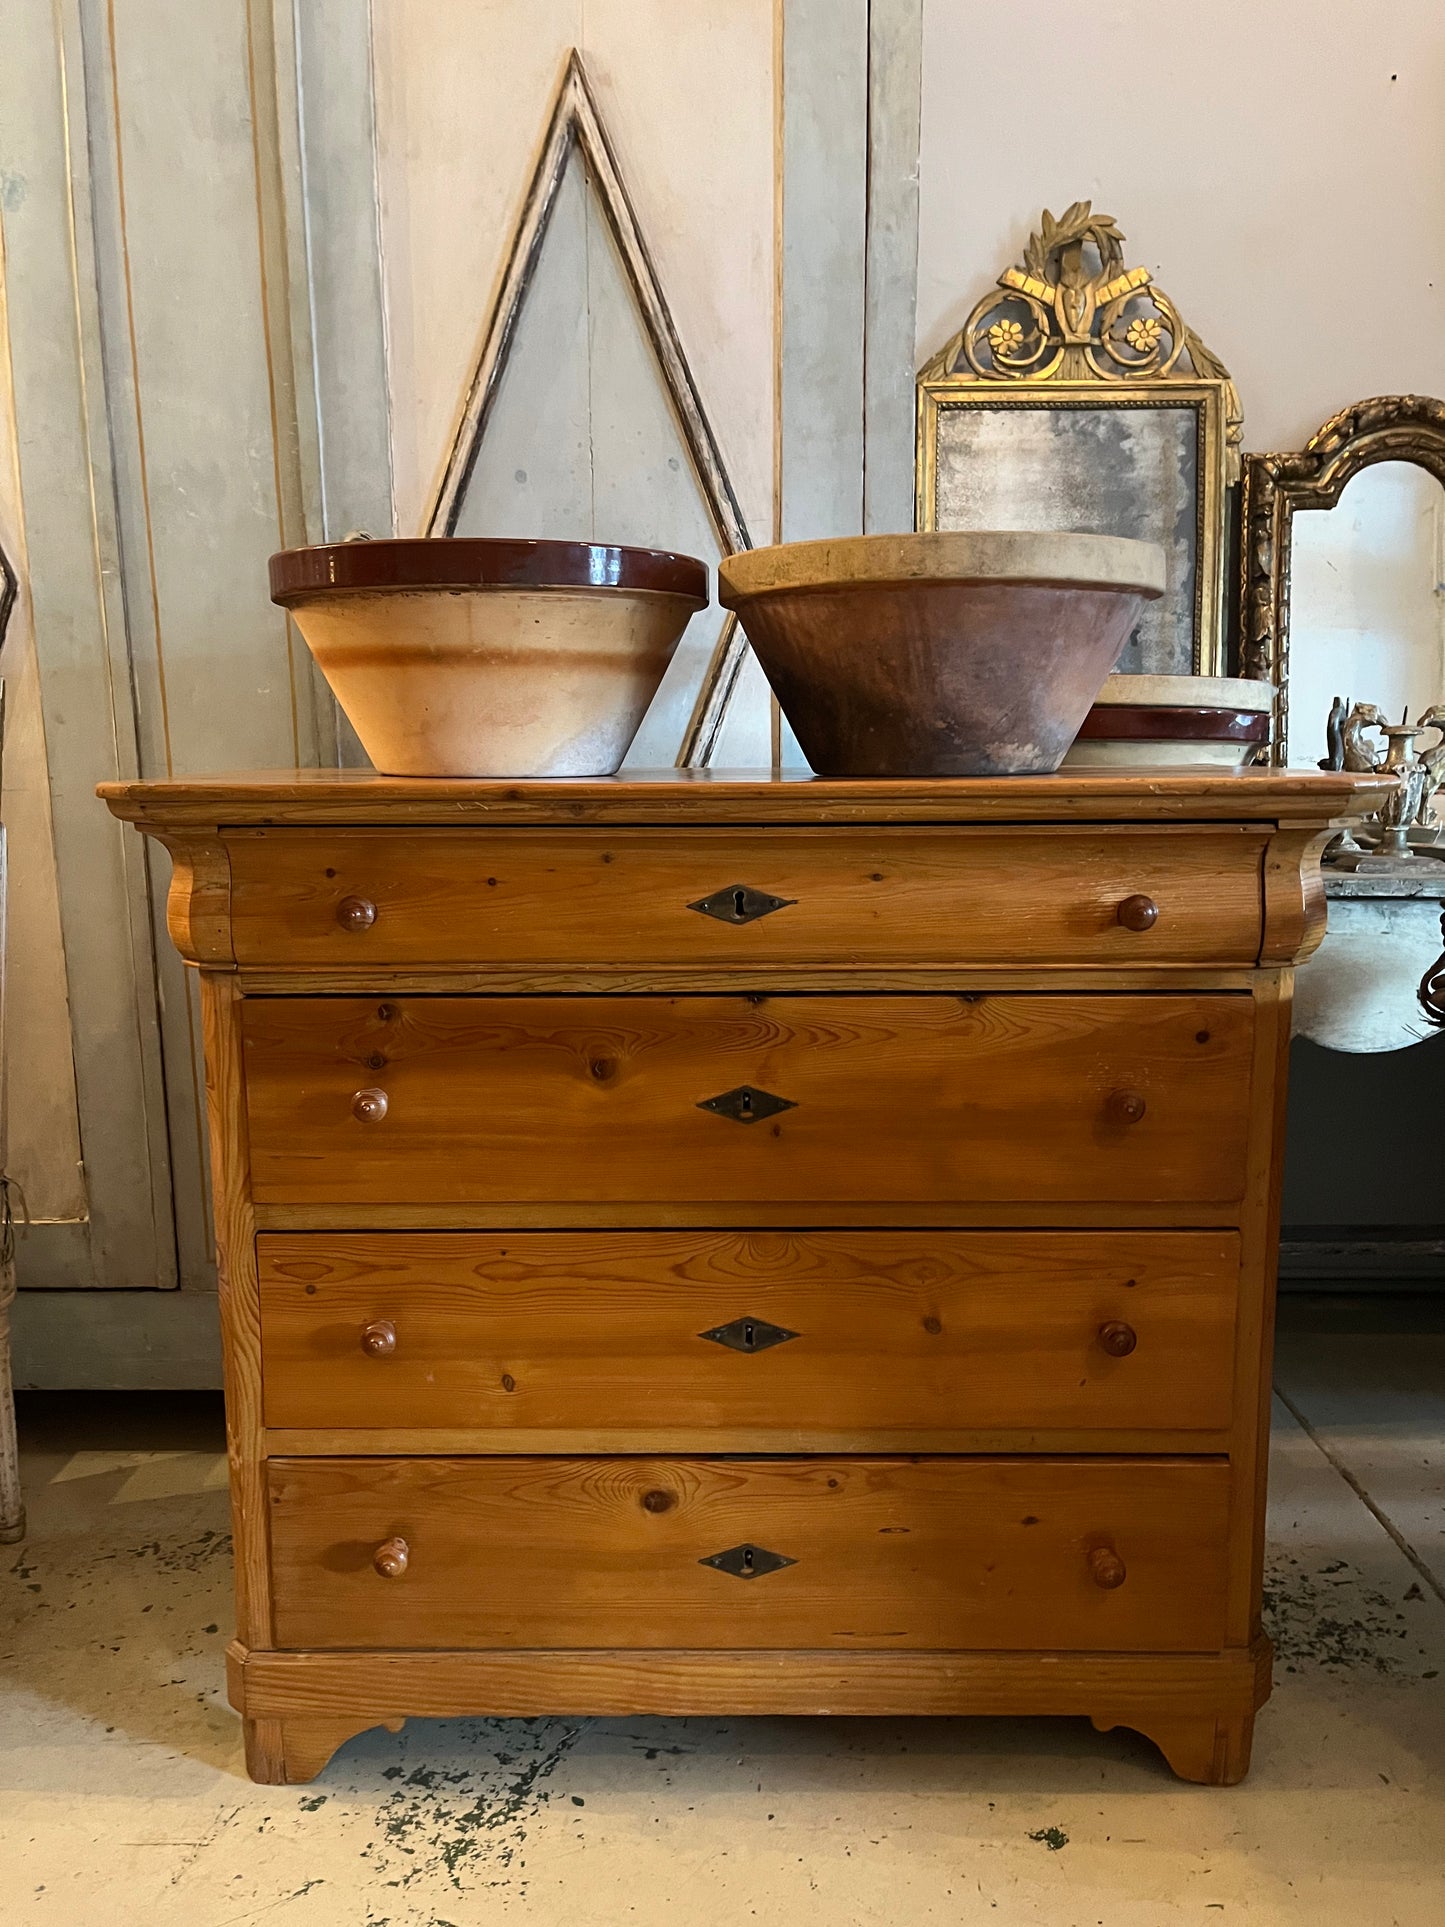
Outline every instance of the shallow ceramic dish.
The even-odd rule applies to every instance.
[[[825,777],[1037,774],[1055,771],[1137,621],[1142,604],[1163,592],[1165,557],[1158,545],[1092,534],[926,532],[791,544],[733,555],[719,566],[719,599],[738,615],[811,767]]]
[[[271,599],[287,608],[378,772],[414,776],[541,777],[607,775],[618,769],[691,615],[708,603],[705,564],[672,552],[559,541],[437,538],[349,542],[280,552],[270,562]]]
[[[1064,767],[1203,766],[1232,768],[1250,765],[1269,743],[1274,689],[1267,683],[1237,678],[1147,675],[1113,675],[1107,680],[1064,761]]]

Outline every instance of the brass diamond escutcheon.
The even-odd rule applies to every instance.
[[[730,924],[739,925],[754,921],[795,903],[796,899],[785,899],[738,883],[721,889],[688,905],[690,909]]]
[[[750,1543],[742,1543],[698,1562],[740,1579],[754,1579],[796,1564],[796,1560]]]
[[[776,1326],[768,1321],[745,1316],[698,1334],[700,1338],[746,1353],[761,1351],[782,1344],[800,1336],[797,1332]]]
[[[697,1107],[742,1123],[752,1123],[797,1106],[794,1102],[748,1085],[743,1085],[699,1103]]]

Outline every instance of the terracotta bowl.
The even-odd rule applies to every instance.
[[[1116,675],[1109,677],[1064,760],[1064,767],[1203,766],[1233,768],[1248,766],[1270,739],[1273,685],[1246,679],[1187,676]]]
[[[270,558],[271,599],[287,608],[378,772],[412,776],[547,777],[613,774],[620,764],[692,614],[707,605],[707,571],[702,561],[669,552],[561,541],[441,538],[352,542],[285,551]]]
[[[1163,593],[1165,557],[1158,545],[1095,534],[929,532],[800,543],[736,554],[719,565],[719,600],[736,611],[809,763],[822,776],[1035,774],[1056,770],[1137,621],[1142,603]]]

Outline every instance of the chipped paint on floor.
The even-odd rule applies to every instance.
[[[1445,1912],[1439,1842],[1445,1822],[1445,1574],[1400,1525],[1424,1514],[1412,1467],[1439,1460],[1445,1414],[1419,1388],[1392,1418],[1380,1356],[1370,1370],[1369,1454],[1382,1483],[1364,1498],[1283,1408],[1276,1415],[1268,1579],[1270,1628],[1279,1648],[1276,1694],[1259,1721],[1253,1775],[1238,1789],[1197,1789],[1174,1781],[1146,1740],[1071,1720],[569,1720],[417,1722],[360,1736],[307,1788],[255,1788],[242,1777],[238,1726],[225,1703],[221,1655],[229,1626],[229,1546],[212,1408],[203,1401],[140,1404],[120,1427],[113,1407],[52,1408],[27,1429],[31,1539],[0,1556],[0,1919],[46,1927],[469,1927],[512,1919],[579,1927],[667,1921],[669,1927],[853,1927],[857,1922],[1019,1927],[1437,1927]],[[1295,1383],[1287,1343],[1281,1373],[1293,1405],[1329,1413],[1331,1454],[1348,1468],[1352,1434],[1343,1362],[1330,1380],[1316,1345]]]

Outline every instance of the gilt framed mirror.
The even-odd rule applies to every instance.
[[[1239,475],[1240,410],[1232,380],[1144,268],[1124,266],[1123,237],[1113,219],[1078,201],[1057,218],[1045,211],[1018,264],[1005,269],[954,337],[917,376],[916,525],[921,530],[1069,530],[1125,535],[1158,541],[1167,557],[1166,593],[1145,610],[1118,666],[1124,672],[1219,675],[1226,671],[1228,496]]]
[[[1239,673],[1273,682],[1276,692],[1271,757],[1278,766],[1314,767],[1327,753],[1327,725],[1336,698],[1374,703],[1393,721],[1407,710],[1412,719],[1445,696],[1445,401],[1402,394],[1372,398],[1337,413],[1298,452],[1249,455],[1244,462]]]

